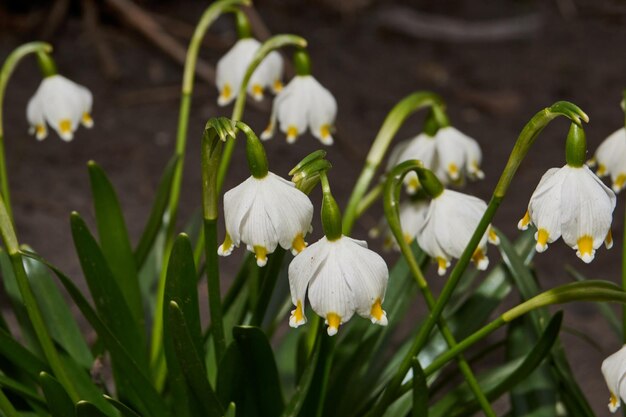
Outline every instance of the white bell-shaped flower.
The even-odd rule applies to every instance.
[[[587,163],[591,166],[597,165],[597,169],[596,174],[600,177],[610,175],[612,182],[612,188],[616,193],[622,190],[626,185],[626,128],[621,128],[616,131],[605,139],[598,148],[593,159]]]
[[[537,229],[535,236],[537,252],[544,252],[548,245],[562,236],[565,243],[577,251],[577,256],[587,263],[593,260],[596,251],[604,241],[607,248],[613,247],[610,229],[613,211],[616,204],[615,194],[586,166],[576,167],[566,165],[561,168],[551,168],[544,174],[530,199],[527,212],[518,224],[518,229],[525,230],[531,222]]]
[[[296,308],[291,313],[290,326],[297,327],[307,322],[304,313],[307,288],[309,301],[313,310],[326,320],[328,334],[331,336],[336,334],[340,325],[346,322],[356,313],[380,325],[387,325],[386,312],[382,309],[389,273],[386,263],[378,254],[368,249],[366,242],[353,239],[346,236],[342,236],[335,240],[330,240],[325,237],[310,246],[299,256],[294,259],[289,266],[289,278],[292,302]]]
[[[422,250],[437,262],[439,275],[444,275],[452,259],[458,259],[464,251],[487,208],[486,202],[478,198],[452,190],[444,189],[442,193],[431,200],[423,225],[417,235],[417,241]],[[485,270],[488,266],[489,262],[486,254],[488,241],[494,244],[499,244],[499,239],[493,229],[489,227],[479,244],[473,255],[472,259],[478,270]]]
[[[86,88],[58,74],[45,77],[28,104],[26,114],[30,127],[30,133],[35,135],[38,140],[44,140],[47,136],[46,123],[54,129],[64,141],[69,141],[73,139],[73,134],[80,124],[88,128],[93,127],[93,121],[90,114],[93,100],[91,92]]]
[[[405,243],[410,243],[415,239],[423,224],[428,211],[429,203],[427,200],[420,200],[418,201],[407,201],[400,204],[399,211],[400,222],[404,237]],[[377,226],[368,231],[371,238],[377,238],[383,234],[383,245],[384,249],[392,249],[399,250],[397,243],[388,225],[386,218],[384,216]]]
[[[611,412],[615,413],[621,404],[621,400],[626,398],[626,384],[624,380],[626,376],[626,346],[623,346],[620,350],[611,355],[604,360],[601,366],[601,371],[604,377],[610,392],[610,398],[608,406]]]
[[[484,174],[480,168],[482,153],[480,147],[476,141],[453,127],[449,126],[439,129],[433,137],[422,133],[411,139],[398,144],[391,153],[387,166],[388,170],[401,163],[408,160],[420,160],[425,168],[431,169],[444,185],[461,181],[465,178],[476,179],[484,179]],[[407,190],[411,194],[416,192],[419,187],[419,182],[415,173],[411,172],[404,179]]]
[[[295,255],[307,247],[303,237],[310,231],[313,212],[313,205],[307,196],[295,187],[294,183],[286,180],[268,171],[266,176],[262,178],[250,177],[241,184],[225,193],[224,198],[224,212],[226,231],[226,236],[222,245],[218,249],[218,255],[227,256],[242,242],[247,245],[248,250],[255,253],[257,264],[262,267],[267,263],[267,254],[274,252],[278,245],[287,250],[291,249]]]
[[[218,105],[223,106],[227,105],[235,99],[241,87],[246,72],[254,56],[260,47],[260,42],[253,38],[244,38],[237,41],[233,47],[219,60],[216,69],[216,85],[220,93],[218,100]],[[279,53],[271,52],[256,68],[249,81],[247,89],[248,94],[258,101],[263,99],[265,89],[270,88],[275,94],[282,89],[283,61]]]
[[[287,143],[294,143],[299,135],[303,134],[308,128],[313,135],[320,140],[322,144],[329,145],[333,143],[332,133],[337,112],[337,103],[332,94],[325,88],[311,75],[297,75],[279,92],[274,101],[270,123],[260,137],[265,140],[270,139],[273,135],[278,122],[280,126],[280,130],[286,134]]]

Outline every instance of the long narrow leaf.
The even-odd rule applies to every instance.
[[[52,417],[75,417],[74,404],[59,382],[50,375],[44,372],[41,372],[39,379],[42,390],[45,396],[48,407]]]
[[[143,328],[144,319],[136,265],[122,212],[116,192],[103,170],[93,161],[89,161],[88,167],[94,203],[96,220],[102,251],[109,265],[120,290],[132,314],[133,322],[138,324],[140,328]]]
[[[428,390],[426,377],[422,368],[417,358],[413,358],[412,364],[413,374],[413,404],[412,417],[428,417]]]

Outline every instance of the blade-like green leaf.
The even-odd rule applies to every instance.
[[[562,320],[562,312],[558,312],[549,322],[539,340],[528,354],[522,359],[516,360],[499,367],[485,375],[479,375],[478,380],[488,399],[494,401],[533,373],[549,354],[557,339]],[[473,396],[465,382],[460,387],[447,394],[431,408],[431,417],[454,417],[471,415],[479,410],[480,406]]]
[[[196,349],[191,335],[185,320],[184,314],[178,305],[175,301],[170,301],[169,306],[169,318],[170,334],[173,340],[176,354],[180,368],[196,399],[201,404],[203,411],[203,415],[210,417],[219,417],[223,416],[224,410],[210,384],[207,378],[206,369]]]
[[[133,322],[138,324],[139,328],[143,328],[144,318],[136,265],[122,212],[117,195],[112,185],[103,170],[93,161],[89,161],[88,167],[94,203],[96,220],[102,251],[120,290],[132,314]]]
[[[228,405],[228,407],[224,415],[224,417],[235,417],[236,415],[236,404],[232,402]]]
[[[81,400],[76,404],[75,409],[75,416],[78,417],[111,417],[103,412],[93,404],[86,401]]]
[[[71,399],[57,380],[45,372],[40,372],[39,381],[47,403],[50,413],[54,417],[75,417],[74,405]]]
[[[413,374],[413,404],[412,417],[428,417],[428,390],[426,377],[422,368],[417,358],[413,358],[412,364]]]
[[[5,391],[10,391],[22,397],[28,401],[33,401],[39,405],[43,406],[47,405],[44,400],[33,388],[6,376],[0,374],[0,387],[5,388],[4,392]]]
[[[135,263],[140,270],[149,255],[163,222],[163,218],[167,205],[170,193],[171,186],[175,170],[178,164],[179,158],[175,154],[166,166],[163,173],[158,186],[156,196],[152,207],[151,212],[141,237],[134,252]]]
[[[103,395],[104,399],[116,408],[120,413],[122,417],[141,417],[139,414],[123,403],[107,395]]]
[[[147,376],[148,365],[143,328],[139,323],[135,321],[128,305],[103,253],[82,219],[77,213],[72,213],[71,218],[71,225],[72,233],[83,272],[100,318],[122,344],[135,362],[140,365],[140,371]]]
[[[41,371],[49,371],[49,366],[14,339],[4,330],[0,328],[0,355],[7,359],[12,364],[23,370],[34,380],[36,379]]]
[[[318,338],[310,358],[291,398],[285,407],[282,417],[297,417],[307,397],[307,395],[317,367],[320,351],[321,339]]]
[[[284,402],[277,368],[271,346],[267,338],[260,328],[249,326],[238,326],[233,328],[233,335],[239,347],[243,358],[246,371],[245,375],[249,385],[253,388],[253,392],[259,415],[270,417],[276,416],[280,416],[284,408]]]
[[[24,265],[31,287],[42,313],[44,320],[52,338],[57,343],[78,363],[88,370],[93,362],[93,357],[67,304],[46,267],[37,261],[24,257]]]
[[[23,253],[23,255],[43,263],[54,272],[83,315],[94,329],[110,354],[114,362],[118,364],[120,368],[124,370],[124,376],[128,381],[128,387],[132,389],[132,399],[138,402],[137,407],[144,414],[153,417],[168,417],[167,407],[144,372],[146,368],[141,368],[126,349],[126,347],[109,328],[89,304],[75,284],[57,268],[34,253]]]

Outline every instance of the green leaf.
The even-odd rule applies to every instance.
[[[211,417],[221,417],[224,412],[223,408],[219,401],[208,380],[205,367],[194,345],[194,343],[186,322],[184,314],[178,305],[175,301],[170,301],[169,306],[169,319],[170,333],[173,340],[176,354],[180,368],[196,399],[201,404],[203,411],[203,415]]]
[[[112,272],[101,250],[82,219],[77,213],[72,213],[71,218],[71,224],[72,234],[82,268],[99,316],[108,329],[109,328],[131,356],[135,362],[140,365],[140,371],[147,376],[148,362],[145,347],[145,340],[141,325],[133,319],[133,315]]]
[[[120,413],[122,417],[142,417],[129,407],[123,403],[107,395],[103,395],[103,398],[117,409]]]
[[[486,396],[490,401],[494,401],[529,376],[543,361],[547,357],[558,338],[559,329],[562,322],[562,312],[558,312],[549,322],[539,340],[532,349],[523,359],[515,360],[497,368],[484,375],[478,377],[479,382]],[[479,410],[480,406],[465,382],[460,387],[452,391],[445,396],[431,408],[431,417],[453,417],[471,415]]]
[[[40,372],[39,381],[46,399],[50,413],[51,413],[52,417],[75,417],[74,405],[71,399],[59,382],[50,375],[45,372]]]
[[[179,157],[175,154],[166,166],[163,173],[158,186],[155,199],[151,211],[150,215],[138,244],[134,252],[135,263],[140,270],[151,250],[162,225],[165,212],[168,202],[172,182],[174,177],[174,173],[179,162]]]
[[[83,337],[70,309],[46,267],[42,264],[29,258],[24,258],[24,265],[31,287],[42,313],[44,320],[52,338],[58,344],[78,363],[88,370],[93,362],[93,357],[89,348]]]
[[[412,417],[428,417],[428,390],[426,377],[422,368],[417,358],[413,358],[412,362],[413,376],[413,404]]]
[[[41,371],[49,371],[49,366],[14,339],[13,339],[11,335],[3,329],[0,329],[0,355],[7,359],[12,364],[23,370],[35,381]]]
[[[237,326],[233,328],[233,335],[241,352],[244,361],[245,375],[249,385],[254,391],[255,401],[259,415],[266,417],[280,416],[284,408],[284,402],[277,368],[272,349],[267,338],[260,328],[248,326]]]
[[[99,408],[92,404],[86,401],[81,400],[76,404],[75,409],[75,416],[78,417],[110,417],[110,416],[102,412]]]
[[[136,265],[119,201],[114,189],[103,170],[93,161],[89,161],[88,167],[95,208],[95,215],[102,252],[110,267],[113,276],[132,314],[133,322],[138,324],[139,328],[143,328],[144,319]]]
[[[181,233],[175,241],[168,264],[165,293],[165,300],[173,300],[180,306],[186,323],[189,329],[192,342],[198,356],[202,358],[203,346],[198,299],[196,270],[192,248],[187,236]],[[164,327],[164,348],[172,393],[176,406],[177,414],[181,417],[194,415],[194,406],[198,407],[195,402],[179,364],[169,326]],[[170,310],[166,308],[163,312],[163,323],[169,323]]]
[[[7,376],[0,374],[0,387],[5,388],[5,391],[11,391],[29,401],[33,401],[39,405],[44,406],[46,405],[42,397],[32,388]]]
[[[124,370],[123,376],[128,382],[127,386],[132,390],[131,394],[134,401],[137,401],[137,407],[144,414],[154,417],[169,417],[166,406],[148,378],[145,374],[145,368],[141,368],[127,350],[126,346],[116,336],[89,304],[72,281],[57,268],[34,253],[22,253],[26,256],[43,263],[55,273],[83,315],[91,325],[111,355],[113,362],[118,364],[120,369]]]
[[[283,411],[282,417],[297,417],[307,397],[310,386],[317,368],[320,351],[321,342],[321,338],[318,338],[310,358],[300,379],[294,393]]]
[[[229,403],[228,407],[224,415],[224,417],[235,417],[236,415],[236,404],[232,402],[230,403]]]

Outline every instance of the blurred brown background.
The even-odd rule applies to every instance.
[[[569,100],[581,106],[592,118],[586,130],[591,153],[608,134],[620,127],[625,119],[619,105],[626,82],[626,2],[617,0],[487,1],[265,0],[255,4],[259,15],[270,33],[295,33],[308,38],[315,77],[336,95],[339,105],[336,145],[326,150],[334,166],[330,180],[340,204],[345,204],[372,141],[388,110],[405,95],[417,90],[434,90],[447,100],[452,123],[482,144],[486,180],[468,185],[466,191],[487,200],[520,130],[532,114],[558,100]],[[81,276],[69,231],[68,214],[74,209],[91,218],[92,206],[85,163],[92,158],[104,167],[118,191],[132,237],[136,240],[147,218],[158,178],[174,147],[182,66],[177,62],[207,1],[195,0],[173,1],[88,0],[30,1],[4,0],[0,5],[0,58],[4,59],[13,48],[26,41],[44,39],[53,43],[60,73],[90,88],[94,95],[94,129],[79,129],[73,142],[64,144],[53,132],[42,144],[27,134],[25,107],[41,79],[33,59],[21,65],[10,83],[5,101],[6,151],[18,233],[22,241],[32,244],[41,254],[76,278]],[[216,107],[217,89],[208,81],[211,68],[236,39],[231,18],[221,18],[211,30],[201,54],[206,65],[196,83],[189,130],[188,148],[180,220],[186,220],[200,204],[199,141],[205,121],[214,115],[230,116],[231,108]],[[577,377],[598,415],[607,415],[608,393],[599,370],[601,359],[621,346],[593,304],[567,306],[566,325],[581,331],[599,344],[599,349],[567,333],[562,336]],[[545,169],[564,164],[564,140],[568,125],[561,119],[546,129],[520,169],[494,223],[512,239],[518,234],[515,226]],[[620,195],[613,228],[616,244],[610,252],[600,248],[592,265],[585,265],[560,240],[535,259],[544,289],[569,281],[563,265],[571,264],[589,277],[619,281],[624,205]],[[279,134],[267,146],[271,170],[283,175],[306,154],[323,146],[308,134],[290,147]],[[260,106],[248,107],[244,118],[257,132],[264,128],[269,117],[270,100]],[[247,175],[243,149],[238,147],[226,188],[233,187]],[[353,237],[366,238],[366,230],[375,225],[382,211],[378,205],[360,220]],[[422,116],[411,117],[395,141],[418,134]],[[241,257],[241,250],[223,262],[227,272]],[[422,302],[416,299],[415,315],[423,313]],[[498,262],[497,250],[489,249],[492,262]],[[314,240],[322,230],[316,217]],[[429,271],[435,287],[443,282]],[[398,255],[386,255],[391,264]],[[372,247],[380,250],[380,242],[373,241]]]

